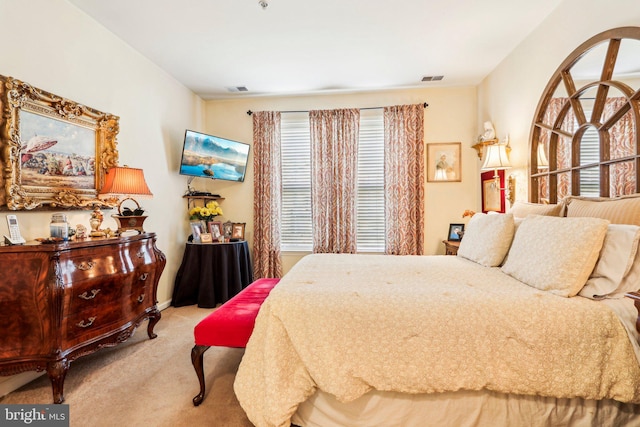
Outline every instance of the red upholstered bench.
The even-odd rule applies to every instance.
[[[203,364],[203,353],[212,346],[217,346],[241,348],[245,348],[254,327],[255,319],[263,302],[280,279],[265,278],[256,280],[210,314],[195,326],[194,331],[195,345],[191,352],[191,359],[200,384],[200,393],[193,398],[193,404],[197,406],[204,400],[205,386]]]

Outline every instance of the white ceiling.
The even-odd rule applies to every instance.
[[[341,91],[355,92],[396,88],[477,85],[563,0],[266,0],[269,6],[264,10],[256,0],[68,0],[204,99],[215,99],[251,96],[304,94]],[[445,75],[440,82],[421,82],[422,76]],[[247,86],[248,92],[229,92],[228,87]]]

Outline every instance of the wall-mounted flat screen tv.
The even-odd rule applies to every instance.
[[[250,145],[248,144],[190,130],[186,130],[185,135],[179,174],[190,176],[242,182],[244,180],[248,161]]]

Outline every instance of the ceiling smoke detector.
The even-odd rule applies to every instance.
[[[438,81],[442,80],[444,76],[443,75],[439,75],[437,76],[426,76],[422,78],[422,82],[434,81]]]
[[[266,0],[258,0],[258,3],[263,10],[266,10],[269,4],[268,3]]]

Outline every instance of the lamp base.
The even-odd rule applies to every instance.
[[[143,224],[147,216],[138,216],[134,215],[126,216],[113,214],[115,215],[111,215],[116,221],[118,225],[118,234],[119,234],[125,231],[132,230],[138,231],[140,233],[144,232],[143,228]]]

